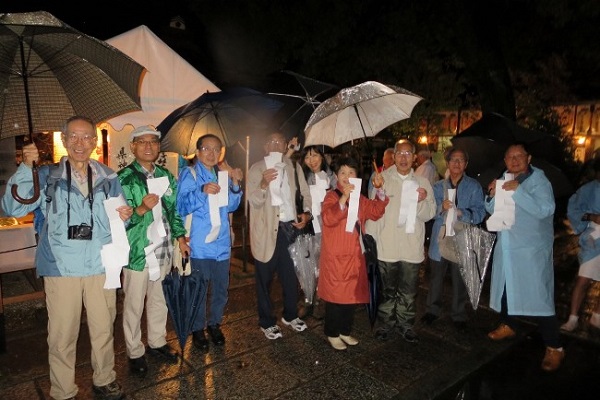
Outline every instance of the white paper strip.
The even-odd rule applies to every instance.
[[[362,179],[358,178],[349,178],[349,183],[355,186],[354,190],[350,194],[349,202],[348,207],[348,213],[346,227],[346,232],[351,232],[355,229],[355,225],[358,218],[358,212],[360,197],[360,193],[362,185]]]
[[[401,198],[402,200],[400,205],[398,221],[398,226],[405,226],[405,233],[414,233],[415,227],[417,209],[418,199],[418,183],[413,180],[407,179],[403,181]]]
[[[130,248],[125,229],[125,226],[118,213],[117,208],[127,204],[122,195],[116,197],[112,197],[104,200],[103,204],[108,217],[110,226],[112,243],[103,245],[101,252],[102,263],[105,268],[106,277],[104,287],[106,289],[121,288],[120,278],[122,267],[128,264]]]
[[[454,206],[452,208],[448,210],[445,221],[446,232],[446,236],[454,236],[455,233],[453,227],[456,220],[456,210]],[[455,197],[456,193],[456,189],[447,189],[447,197],[452,203],[454,205]]]
[[[496,231],[507,230],[514,224],[515,214],[515,204],[512,198],[514,191],[507,191],[502,188],[504,183],[512,179],[513,174],[509,174],[505,174],[505,179],[501,180],[496,180],[495,195],[494,212],[487,221],[486,225],[489,231]]]
[[[166,233],[163,221],[162,201],[159,201],[152,209],[153,222],[147,227],[147,237],[149,241],[149,245],[145,247],[146,261],[149,271],[149,280],[154,281],[159,280],[161,273],[159,263],[154,251],[163,244]],[[167,177],[159,177],[157,178],[151,178],[147,180],[148,190],[149,193],[158,195],[160,199],[170,189],[169,185],[169,181]]]
[[[274,168],[278,171],[277,178],[269,183],[269,189],[271,197],[272,202],[271,203],[272,206],[281,206],[283,203],[283,197],[281,191],[284,174],[283,173],[285,165],[282,161],[283,154],[278,152],[272,152],[268,154],[270,155],[264,157],[267,169]]]

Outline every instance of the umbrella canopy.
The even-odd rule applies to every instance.
[[[374,136],[386,127],[404,119],[409,118],[415,105],[423,98],[402,88],[371,81],[368,81],[358,85],[342,89],[335,96],[324,101],[314,111],[305,127],[305,145],[314,145],[321,144],[334,147],[352,140],[370,137]]]
[[[127,112],[141,110],[139,90],[144,68],[119,50],[104,42],[79,32],[47,12],[37,12],[0,14],[0,138],[4,138],[44,131],[57,131],[62,129],[66,118],[75,115],[83,115],[99,122]]]
[[[207,287],[201,280],[192,278],[181,273],[179,269],[173,268],[170,273],[166,275],[162,284],[166,302],[178,339],[183,354],[187,339],[190,333],[192,323],[199,311],[198,302],[206,295]]]
[[[206,134],[211,133],[220,137],[227,147],[239,141],[244,142],[246,137],[261,133],[270,128],[272,118],[283,104],[270,98],[262,93],[248,88],[234,88],[216,92],[207,92],[191,102],[175,110],[170,114],[157,126],[157,130],[162,132],[161,150],[174,152],[187,156],[195,154],[197,139]]]
[[[269,95],[274,96],[285,104],[276,117],[281,115],[279,126],[279,131],[289,138],[294,137],[298,137],[300,143],[304,143],[304,128],[310,117],[317,107],[321,102],[319,98],[323,98],[328,93],[339,90],[338,86],[320,81],[288,70],[282,70],[278,75],[276,81],[276,85],[282,89],[285,93],[270,92]]]
[[[542,158],[532,156],[531,165],[538,168],[542,169],[552,186],[554,197],[559,198],[569,196],[574,192],[574,188],[570,179],[565,175],[563,171],[548,161]],[[496,164],[490,166],[474,177],[480,182],[484,188],[487,188],[488,184],[494,180],[500,178],[506,169],[504,161],[497,161]]]
[[[560,161],[560,143],[557,137],[522,127],[507,118],[495,113],[484,114],[481,119],[462,132],[451,139],[453,145],[467,151],[469,155],[469,162],[465,172],[479,181],[483,188],[487,188],[490,182],[499,177],[505,169],[504,154],[507,148],[514,143],[524,143],[532,156],[531,164],[543,170],[552,184],[555,197],[562,197],[573,193],[572,185],[567,177],[554,163]]]

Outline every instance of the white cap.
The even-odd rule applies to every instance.
[[[132,131],[130,135],[130,140],[131,142],[136,138],[143,135],[150,134],[157,136],[160,140],[161,134],[161,132],[156,130],[153,126],[149,125],[145,125],[137,128]]]

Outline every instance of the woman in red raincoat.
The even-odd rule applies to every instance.
[[[352,191],[360,189],[360,185],[355,186],[349,182],[349,178],[357,178],[358,162],[351,158],[341,158],[333,168],[338,181],[336,190],[329,191],[324,200],[321,213],[323,221],[318,290],[319,297],[326,302],[325,309],[324,332],[333,348],[337,350],[345,350],[348,345],[357,345],[359,341],[350,335],[353,323],[355,304],[369,303],[369,293],[367,271],[360,241],[359,231],[355,228],[350,232],[346,232],[346,223],[348,215],[348,202]],[[366,219],[376,220],[382,217],[389,200],[382,188],[383,179],[379,173],[373,179],[374,187],[378,188],[374,200],[360,195],[358,211],[358,221],[363,231]]]

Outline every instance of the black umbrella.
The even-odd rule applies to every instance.
[[[247,88],[233,88],[217,92],[207,92],[191,102],[175,110],[164,119],[156,128],[162,133],[161,150],[175,152],[186,156],[194,154],[196,142],[198,138],[208,133],[214,134],[220,137],[226,146],[230,146],[238,142],[245,142],[247,136],[264,133],[271,127],[271,120],[283,104],[255,90]]]
[[[178,339],[183,354],[187,339],[191,331],[191,324],[196,317],[199,310],[198,305],[201,299],[206,295],[207,287],[201,280],[196,279],[189,275],[184,275],[178,268],[173,268],[163,281],[163,289],[166,301]],[[185,262],[183,268],[187,267]]]
[[[555,197],[561,197],[573,193],[573,188],[566,175],[554,164],[560,162],[560,141],[554,136],[523,127],[511,120],[499,114],[493,113],[483,114],[481,119],[462,132],[451,139],[453,145],[467,151],[469,155],[469,162],[466,169],[467,174],[477,179],[483,187],[487,188],[488,184],[501,175],[505,168],[504,160],[504,154],[509,145],[519,142],[526,145],[532,157],[532,165],[542,169],[552,184]]]
[[[300,143],[304,143],[304,127],[317,106],[322,102],[319,99],[334,90],[339,90],[338,86],[320,81],[289,70],[281,70],[277,75],[275,85],[279,89],[279,92],[270,92],[269,95],[275,96],[285,104],[275,118],[281,116],[279,125],[279,129],[287,138],[298,137]]]
[[[364,254],[366,265],[369,287],[369,301],[366,305],[369,320],[372,328],[374,327],[377,318],[378,308],[382,298],[382,294],[383,286],[381,274],[378,263],[377,246],[375,239],[371,235],[362,233],[359,222],[356,225],[361,235],[364,248]]]
[[[0,14],[0,139],[28,134],[31,142],[33,132],[60,131],[68,117],[75,115],[83,115],[99,122],[130,111],[141,110],[139,90],[144,68],[122,52],[107,43],[82,33],[44,11]],[[32,203],[37,199],[22,199],[15,196],[18,201]],[[37,171],[34,166],[34,183],[37,179]],[[16,185],[13,185],[13,197],[16,193]]]

